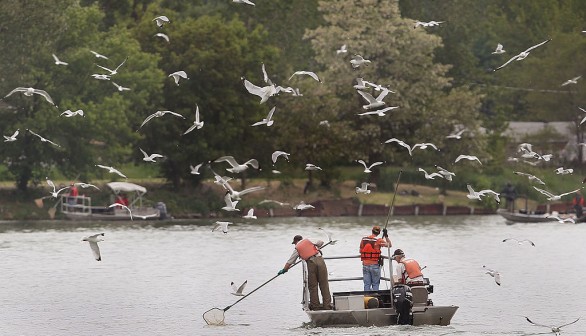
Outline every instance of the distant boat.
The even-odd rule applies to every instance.
[[[498,209],[497,213],[506,219],[507,221],[519,223],[528,223],[551,222],[557,222],[558,220],[553,217],[547,217],[551,214],[547,213],[540,214],[528,213],[520,211],[511,212],[506,209]],[[560,214],[560,216],[565,216],[573,218],[576,218],[574,214]]]
[[[110,204],[103,206],[93,206],[91,197],[85,196],[70,196],[65,194],[61,196],[61,211],[67,219],[76,220],[122,220],[163,219],[167,218],[166,205],[162,202],[158,202],[155,207],[147,207],[143,206],[143,196],[147,191],[145,187],[133,183],[125,182],[111,182],[106,184],[113,194],[114,201],[123,194],[128,194],[128,207],[130,211],[122,207],[109,206]],[[115,201],[110,202],[115,204]]]

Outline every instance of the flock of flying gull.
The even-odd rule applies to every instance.
[[[362,116],[371,115],[382,117],[386,112],[400,108],[396,106],[386,107],[385,97],[393,90],[358,77],[354,86],[357,92],[366,102],[362,107],[366,112],[358,114]],[[209,162],[203,162],[195,166],[190,166],[190,174],[200,174],[200,168],[205,164],[214,174],[215,183],[221,185],[226,191],[224,199],[226,205],[222,209],[230,212],[241,211],[236,208],[242,196],[252,192],[263,190],[265,187],[257,186],[237,191],[229,183],[232,178],[218,174],[211,167]],[[243,77],[241,79],[246,90],[251,94],[259,97],[261,104],[268,102],[269,98],[280,93],[287,93],[293,96],[303,96],[297,88],[276,85],[269,77],[263,63],[261,68],[265,85],[257,86]],[[521,158],[509,158],[509,161],[525,162],[532,165],[549,161],[552,157],[551,153],[545,155],[532,151],[532,144],[524,143],[517,148]],[[225,170],[237,174],[250,168],[260,169],[256,158],[239,164],[233,156],[223,156],[212,162],[225,162],[232,167]],[[426,142],[410,145],[399,139],[392,138],[383,143],[388,144],[393,143],[406,149],[411,157],[417,150],[441,150],[432,143]],[[110,81],[127,62],[127,58],[113,69],[95,64],[108,74],[92,74],[93,78],[112,82],[119,92],[132,90]],[[29,87],[17,87],[4,97],[4,99],[20,91],[25,96],[39,95],[52,105],[57,106],[46,91]],[[496,202],[500,202],[499,193],[489,189],[475,191],[471,185],[467,185],[469,199],[480,200],[486,196],[493,197]],[[96,261],[102,261],[98,242],[103,242],[104,232],[83,238],[90,246]],[[450,181],[455,177],[455,173],[436,165],[437,172],[429,173],[421,168],[417,169],[428,179],[443,178]],[[493,71],[500,70],[515,61],[520,61],[528,57],[531,51],[552,41],[548,39],[519,53]],[[170,111],[158,111],[146,117],[137,131],[154,118],[158,118],[168,115],[184,119],[183,115]],[[371,61],[355,53],[349,62],[352,69],[356,70],[369,65]],[[578,192],[581,188],[566,193],[556,194],[540,188],[533,187],[538,191],[544,194],[548,200],[558,200],[563,196]],[[196,106],[195,121],[183,134],[187,134],[204,126],[200,116],[199,106]],[[273,118],[276,107],[273,107],[266,117],[250,126],[271,126],[274,122]],[[308,76],[317,82],[322,83],[318,75],[310,71],[297,71],[290,76],[289,81],[295,76]],[[230,222],[224,221],[215,221],[212,231],[227,233]],[[382,165],[384,162],[367,163],[360,159],[355,161],[362,165],[366,174],[371,173],[374,167]],[[164,155],[154,153],[149,154],[139,147],[145,162],[155,162]],[[455,129],[453,133],[446,136],[447,139],[460,140],[467,129],[462,126]],[[455,159],[453,164],[465,160],[482,164],[479,158],[473,155],[462,154]],[[52,190],[49,197],[56,197],[70,187],[58,189],[48,177],[46,182]],[[189,79],[184,70],[169,74],[178,86],[181,80]],[[497,284],[501,286],[501,274],[497,271],[483,266],[487,274],[493,277]],[[515,174],[527,177],[530,181],[545,185],[543,181],[536,176],[516,170]],[[527,321],[534,325],[547,327],[557,334],[562,327],[575,323],[578,319],[570,323],[555,327],[535,323],[526,317]],[[289,154],[283,151],[275,151],[272,155],[273,166],[281,156],[289,162]],[[425,22],[417,21],[414,27],[433,27],[445,23],[435,21]],[[153,20],[160,29],[171,21],[165,16],[158,16]],[[127,179],[123,173],[113,167],[96,164],[96,166]],[[60,116],[68,117],[85,116],[82,110],[72,111],[66,110]],[[363,182],[360,187],[356,187],[356,193],[370,194],[369,183]],[[232,294],[242,296],[247,280],[239,286],[231,284],[234,290]],[[303,201],[292,207],[299,211],[314,208]],[[528,243],[535,246],[532,241],[525,239],[506,238],[503,242],[514,241],[519,244]],[[44,142],[59,147],[59,145],[28,129],[26,130]],[[15,142],[19,133],[18,129],[10,136],[4,135],[5,142]],[[336,52],[337,56],[348,54],[348,45],[343,45]],[[571,174],[573,170],[560,167],[555,172],[560,175]],[[323,170],[318,165],[307,163],[304,170]],[[85,188],[99,188],[91,184],[76,181],[75,185]],[[258,204],[270,203],[285,206],[290,204],[273,200],[264,200]],[[563,86],[577,83],[581,75],[560,84]],[[252,208],[242,218],[249,219],[257,219]],[[492,54],[505,54],[504,47],[500,43]],[[69,65],[53,54],[56,65],[61,66]],[[97,59],[109,60],[107,56],[91,51]],[[169,36],[158,32],[154,35],[169,42]],[[256,5],[248,0],[232,0],[236,3]],[[131,209],[119,203],[114,203],[109,207],[124,207],[132,214]],[[380,92],[376,97],[364,90],[369,89]],[[319,125],[330,126],[325,119]],[[558,217],[559,222],[566,221]],[[278,169],[272,172],[278,174]]]

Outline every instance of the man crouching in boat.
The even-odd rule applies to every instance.
[[[380,283],[381,271],[380,259],[381,255],[381,247],[391,247],[392,244],[388,237],[387,229],[383,229],[383,238],[377,238],[381,231],[380,226],[374,226],[372,229],[372,234],[362,238],[360,245],[360,253],[363,266],[363,273],[364,291],[378,291]]]
[[[309,310],[330,310],[332,309],[328,278],[328,273],[326,265],[319,249],[325,242],[318,240],[303,239],[302,235],[296,235],[291,243],[295,245],[295,249],[283,268],[277,273],[280,275],[286,273],[291,266],[295,263],[298,257],[306,261],[308,274],[308,286],[310,297]],[[322,295],[323,301],[323,307],[320,303],[318,292],[318,285]]]
[[[417,261],[413,259],[409,259],[405,258],[404,252],[400,249],[396,249],[394,252],[392,257],[398,264],[396,268],[396,272],[399,278],[397,282],[408,285],[424,285],[424,280],[420,265]]]

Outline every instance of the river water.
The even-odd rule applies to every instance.
[[[36,222],[0,222],[0,335],[354,335],[531,335],[549,330],[528,324],[523,315],[543,324],[559,325],[584,317],[578,323],[562,328],[563,335],[586,335],[586,267],[585,248],[586,225],[549,223],[507,225],[500,216],[478,216],[434,217],[394,217],[388,225],[393,249],[400,248],[427,267],[424,272],[434,285],[436,291],[430,296],[436,305],[456,305],[460,307],[449,326],[394,326],[379,328],[311,328],[307,326],[308,317],[301,309],[301,267],[297,266],[232,307],[225,314],[226,326],[207,326],[202,317],[203,312],[214,307],[225,308],[240,298],[231,294],[230,283],[248,281],[245,294],[273,277],[292,253],[291,239],[296,234],[325,239],[322,228],[331,233],[338,243],[324,248],[324,256],[356,255],[360,238],[369,233],[372,225],[384,226],[386,218],[373,217],[351,218],[278,218],[234,221],[227,234],[211,231],[213,220],[158,222],[95,223],[46,221]],[[348,259],[343,261],[327,261],[331,277],[361,276],[360,260]],[[83,236],[104,232],[105,241],[100,243],[103,261],[95,261]],[[362,281],[331,283],[332,291],[361,290]],[[498,286],[483,270],[483,264],[502,273],[502,286]],[[532,239],[536,247],[501,241],[510,237]]]

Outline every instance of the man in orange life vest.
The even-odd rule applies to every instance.
[[[298,257],[306,261],[308,273],[308,286],[310,297],[309,310],[332,309],[328,278],[328,271],[325,263],[318,248],[322,246],[324,242],[320,240],[303,239],[302,235],[296,235],[292,241],[296,248],[282,270],[277,273],[280,275],[286,273],[291,266],[295,263]],[[320,303],[318,292],[318,285],[322,295],[323,301],[323,307]]]
[[[399,278],[399,283],[410,285],[424,285],[424,280],[419,263],[413,259],[406,259],[404,252],[400,249],[394,250],[393,258],[398,264],[396,268],[397,273]]]
[[[388,237],[387,229],[383,229],[383,238],[377,238],[381,231],[380,226],[374,226],[372,229],[372,234],[362,238],[360,245],[360,253],[363,266],[363,273],[364,291],[369,291],[371,290],[378,291],[379,289],[381,273],[379,261],[381,254],[381,247],[391,247],[392,244]]]

